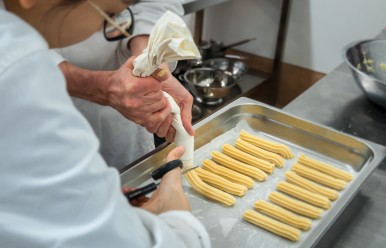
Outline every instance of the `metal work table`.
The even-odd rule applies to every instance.
[[[337,130],[386,146],[386,110],[369,101],[364,95],[355,82],[349,69],[345,64],[342,64],[284,108],[286,112],[290,113],[302,118],[329,126]],[[352,248],[375,247],[386,247],[386,158],[368,179],[361,190],[325,235],[321,239],[315,247],[348,247]],[[377,37],[386,39],[386,29]]]

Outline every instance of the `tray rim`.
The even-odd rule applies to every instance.
[[[344,210],[346,207],[355,196],[365,181],[386,156],[386,147],[364,139],[342,132],[325,125],[298,117],[297,116],[282,110],[246,97],[241,97],[223,107],[211,115],[200,121],[192,127],[196,130],[225,112],[234,107],[247,104],[260,106],[282,113],[286,115],[329,130],[354,139],[365,144],[375,154],[366,163],[367,169],[362,171],[355,179],[355,183],[351,184],[345,191],[348,191],[341,197],[343,204],[339,207],[334,207],[328,210],[329,214],[323,217],[323,220],[315,227],[313,227],[312,235],[309,235],[307,239],[302,242],[298,247],[311,247],[317,243],[318,241]],[[141,159],[136,161],[136,165],[141,165],[139,164],[170,145],[162,146],[158,151],[153,151]],[[124,173],[129,173],[132,168],[131,168],[121,173],[121,180]]]

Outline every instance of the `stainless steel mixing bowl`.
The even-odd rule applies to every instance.
[[[203,66],[206,67],[222,70],[230,72],[235,79],[239,79],[245,74],[248,69],[247,65],[244,62],[237,60],[226,58],[213,58],[215,59],[211,59],[203,61]]]
[[[343,58],[350,68],[356,82],[368,98],[374,102],[386,108],[386,40],[366,40],[364,41],[355,42],[346,46],[343,50]]]
[[[211,105],[221,103],[222,99],[230,93],[232,87],[236,85],[236,82],[231,73],[225,71],[208,68],[202,67],[204,68],[197,68],[191,69],[185,72],[183,78],[188,84],[197,101]]]

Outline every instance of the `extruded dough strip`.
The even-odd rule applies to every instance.
[[[268,196],[269,200],[278,205],[298,214],[309,217],[315,219],[320,218],[320,216],[323,212],[323,210],[304,202],[288,197],[281,193],[277,192],[273,192]]]
[[[299,240],[301,235],[301,231],[300,230],[283,223],[252,210],[246,210],[243,215],[243,218],[247,221],[268,231],[292,241],[297,241]]]
[[[259,211],[267,215],[285,223],[299,229],[306,230],[310,228],[312,222],[310,219],[294,214],[294,213],[283,208],[263,200],[257,200],[254,204],[254,208]]]
[[[201,168],[196,168],[195,171],[202,181],[203,181],[209,184],[214,187],[226,192],[234,195],[241,196],[245,195],[247,189],[245,186],[238,184],[232,182],[220,176],[219,176],[212,172],[205,170]]]
[[[259,169],[244,163],[236,160],[222,153],[217,151],[213,151],[211,154],[213,158],[214,161],[219,163],[229,168],[230,169],[246,175],[255,179],[262,181],[266,180],[267,176],[266,173]]]
[[[348,182],[352,180],[353,176],[352,174],[348,172],[332,166],[328,164],[322,162],[311,158],[303,154],[301,154],[298,159],[298,163],[319,171],[329,175],[336,178],[341,179]]]
[[[267,173],[272,174],[274,170],[275,166],[274,164],[264,160],[260,159],[240,150],[234,147],[229,144],[224,144],[222,148],[222,152],[227,155],[233,158],[260,169]]]
[[[249,154],[254,156],[272,163],[276,165],[277,167],[282,168],[285,162],[284,158],[277,154],[260,148],[245,141],[240,138],[238,138],[235,143],[235,147]]]
[[[240,135],[241,139],[242,139],[254,145],[269,151],[276,153],[285,158],[293,158],[294,156],[292,152],[289,147],[283,144],[278,143],[267,140],[248,133],[245,131],[241,131]]]
[[[301,176],[326,186],[337,190],[341,190],[345,188],[347,182],[333,177],[313,169],[307,167],[300,164],[294,164],[291,169]]]
[[[234,205],[235,201],[236,201],[234,197],[229,194],[211,186],[203,182],[198,176],[195,170],[190,170],[184,174],[189,184],[202,195],[213,200],[218,201],[228,206]]]
[[[326,197],[309,191],[296,185],[294,185],[284,181],[282,181],[277,184],[277,189],[282,192],[286,193],[298,199],[309,203],[313,205],[324,209],[328,209],[331,207],[331,203],[329,199]]]
[[[254,181],[249,177],[227,168],[219,165],[216,163],[208,159],[207,159],[202,162],[202,167],[206,170],[210,171],[231,181],[235,183],[243,185],[247,187],[248,188],[252,188],[254,184]]]
[[[315,183],[314,182],[302,177],[298,175],[295,172],[291,171],[287,171],[285,175],[286,181],[293,184],[297,185],[305,189],[318,194],[325,196],[332,201],[337,199],[339,195],[338,191],[335,190]]]

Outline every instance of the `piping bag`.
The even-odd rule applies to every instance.
[[[174,70],[178,60],[197,59],[201,57],[199,50],[194,42],[191,34],[184,21],[177,15],[169,11],[167,11],[156,23],[151,32],[147,48],[134,60],[134,68],[133,72],[134,76],[147,77],[151,75],[162,63],[169,63],[169,67],[171,67],[171,71]],[[168,93],[164,92],[165,97],[170,103],[173,115],[172,125],[176,130],[175,141],[177,146],[185,146],[185,153],[180,159],[183,163],[183,172],[193,169],[194,143],[194,136],[190,136],[186,131],[182,124],[180,108],[174,100]]]

